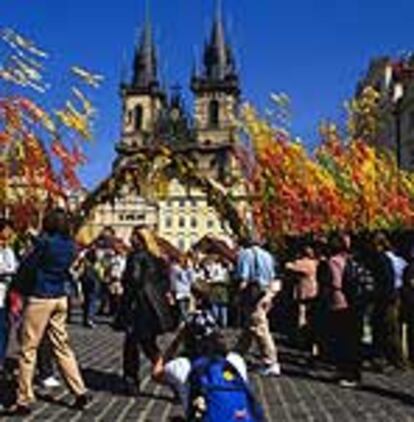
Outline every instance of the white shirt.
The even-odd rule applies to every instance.
[[[401,257],[397,255],[393,252],[389,251],[385,253],[390,260],[392,265],[392,266],[394,274],[394,288],[398,289],[402,287],[403,283],[403,275],[405,267],[408,265],[406,261]]]
[[[119,254],[112,256],[111,265],[111,277],[115,279],[121,279],[126,266],[126,258],[123,256]]]
[[[13,250],[10,247],[0,248],[0,308],[4,308],[7,288],[8,278],[16,272],[18,263]]]
[[[209,278],[212,283],[224,283],[228,281],[228,273],[226,268],[220,263],[212,263],[212,264],[208,266],[208,270]]]

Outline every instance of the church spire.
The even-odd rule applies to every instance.
[[[224,21],[222,15],[222,11],[221,0],[216,0],[216,8],[210,36],[204,46],[203,65],[201,70],[192,75],[192,87],[193,91],[197,92],[201,90],[224,90],[227,92],[239,93],[239,78],[236,69],[234,58],[231,47],[226,41],[226,37]]]
[[[210,39],[205,48],[204,56],[205,76],[212,80],[221,81],[234,72],[234,61],[230,46],[226,42],[225,30],[222,15],[221,0],[216,0],[216,9]]]
[[[140,88],[142,89],[154,87],[159,87],[157,63],[156,50],[154,42],[151,21],[149,14],[149,8],[147,2],[146,11],[146,17],[144,27],[141,34],[140,41],[136,49],[134,61],[132,85],[136,88]]]

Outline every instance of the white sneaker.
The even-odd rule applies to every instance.
[[[273,376],[274,377],[279,377],[281,374],[281,368],[279,363],[275,363],[264,367],[259,370],[259,372],[262,376],[269,377]]]
[[[61,384],[60,383],[58,379],[53,376],[51,376],[41,381],[41,385],[45,388],[55,388],[60,387]]]
[[[339,381],[339,385],[344,388],[356,388],[358,386],[358,382],[353,380],[341,379]]]

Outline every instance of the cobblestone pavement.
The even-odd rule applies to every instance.
[[[280,354],[284,375],[280,378],[265,379],[253,374],[254,387],[263,405],[269,421],[370,421],[375,422],[414,421],[414,371],[401,372],[384,375],[365,371],[363,387],[357,390],[345,390],[330,382],[333,373],[326,368],[308,369],[304,354],[288,348],[283,348]],[[173,403],[171,391],[151,382],[148,373],[148,363],[143,367],[142,392],[139,398],[127,397],[124,393],[120,376],[121,360],[122,334],[115,333],[105,324],[99,325],[93,330],[84,329],[75,324],[71,326],[72,340],[82,367],[86,381],[94,396],[92,406],[83,413],[70,409],[72,398],[65,388],[55,390],[52,395],[39,390],[39,399],[32,414],[26,421],[103,421],[107,422],[136,421],[152,421],[157,422],[168,421],[173,416],[180,415],[180,408]],[[2,418],[6,421],[14,418]]]

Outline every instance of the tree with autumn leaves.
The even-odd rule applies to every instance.
[[[362,92],[360,97],[351,101],[348,105],[349,116],[347,133],[341,137],[335,124],[328,123],[321,126],[321,144],[314,152],[308,151],[303,144],[294,140],[288,133],[272,126],[271,122],[260,117],[251,106],[244,109],[244,128],[252,144],[255,158],[249,184],[251,191],[256,226],[270,241],[277,241],[286,236],[295,236],[311,233],[323,233],[342,229],[357,232],[382,229],[389,230],[411,228],[414,224],[414,174],[398,169],[394,155],[390,151],[374,148],[375,138],[379,135],[380,101],[379,94],[370,86]]]
[[[91,124],[95,111],[87,91],[98,86],[102,78],[78,66],[72,66],[65,76],[71,88],[63,100],[54,107],[45,107],[45,104],[51,104],[57,95],[56,90],[48,80],[48,66],[54,55],[47,52],[33,41],[9,28],[0,28],[0,215],[13,219],[16,230],[23,231],[30,227],[38,227],[44,212],[48,207],[64,203],[69,192],[79,189],[81,185],[76,173],[79,166],[85,163],[86,158],[82,151],[82,142],[92,139]]]
[[[359,97],[348,103],[349,118],[347,135],[341,137],[334,124],[321,125],[321,144],[313,153],[278,124],[290,113],[279,112],[275,114],[278,121],[262,117],[251,106],[244,107],[239,127],[250,144],[236,144],[233,152],[240,160],[240,165],[245,171],[246,189],[253,215],[254,229],[260,231],[269,241],[277,241],[287,235],[291,236],[342,229],[354,231],[411,227],[414,222],[414,178],[412,174],[399,170],[391,153],[372,148],[380,131],[379,94],[367,87]],[[43,107],[43,99],[51,93],[45,76],[49,55],[32,41],[9,29],[3,29],[0,34],[3,45],[0,66],[0,172],[1,213],[13,215],[13,220],[23,229],[37,224],[45,208],[64,199],[68,191],[81,187],[75,170],[86,161],[82,151],[82,141],[91,139],[91,122],[95,111],[86,89],[97,88],[103,78],[76,65],[68,72],[73,81],[68,98],[52,110]],[[166,145],[158,145],[157,148],[142,151],[130,157],[128,166],[118,168],[89,195],[74,216],[78,230],[98,204],[114,200],[125,184],[135,188],[137,195],[161,197],[165,194],[168,181],[175,178],[185,185],[196,186],[206,193],[209,202],[230,225],[235,233],[240,236],[252,229],[237,212],[230,187],[219,187],[215,181],[198,174],[197,167],[183,154],[177,153]],[[284,108],[288,101],[283,95]]]

